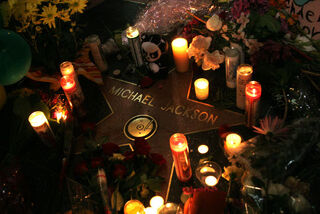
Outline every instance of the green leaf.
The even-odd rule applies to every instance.
[[[159,192],[161,191],[161,187],[163,182],[163,179],[159,177],[155,177],[157,178],[152,178],[147,180],[146,184],[148,185],[149,189],[155,192]]]
[[[270,15],[262,15],[258,20],[257,27],[264,28],[266,28],[273,33],[278,33],[280,30],[281,26],[279,21]]]

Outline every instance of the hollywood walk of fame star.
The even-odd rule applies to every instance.
[[[187,98],[187,94],[192,78],[192,72],[180,73],[173,71],[168,75],[167,79],[158,81],[150,89],[140,89],[137,85],[109,77],[104,78],[104,85],[102,89],[106,99],[109,103],[113,113],[104,120],[97,124],[97,137],[102,136],[107,136],[110,142],[118,144],[122,144],[130,142],[126,137],[123,131],[124,126],[129,119],[137,115],[149,115],[157,120],[158,126],[158,131],[147,141],[151,144],[152,151],[162,154],[168,162],[168,169],[165,176],[167,181],[169,179],[170,167],[172,161],[171,152],[169,145],[169,139],[172,134],[177,133],[190,133],[210,130],[218,127],[223,124],[236,125],[241,124],[245,121],[243,115],[238,113],[227,110],[219,110],[207,105]]]

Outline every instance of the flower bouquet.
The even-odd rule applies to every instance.
[[[249,213],[316,213],[320,211],[316,201],[317,196],[317,191],[312,188],[319,188],[316,179],[320,172],[319,164],[319,149],[317,143],[319,140],[319,134],[307,127],[311,127],[319,128],[319,124],[318,119],[306,119],[300,120],[288,126],[284,126],[283,120],[276,118],[267,117],[260,121],[260,127],[254,127],[255,131],[260,135],[243,143],[244,149],[228,156],[231,165],[224,168],[224,172],[222,176],[229,181],[228,201],[230,205],[235,205],[237,200],[241,199],[243,205],[237,207],[241,207]]]
[[[311,38],[303,31],[299,24],[298,17],[296,14],[291,14],[286,10],[287,6],[287,1],[261,0],[237,0],[228,3],[229,7],[222,7],[222,1],[215,1],[203,16],[203,11],[198,17],[196,13],[187,12],[193,19],[186,23],[180,34],[191,42],[188,50],[189,58],[193,59],[202,70],[215,70],[219,69],[224,61],[224,56],[228,49],[235,49],[239,52],[240,58],[240,63],[252,64],[254,71],[253,75],[255,79],[262,83],[264,90],[264,95],[268,96],[280,109],[276,109],[275,111],[281,112],[285,119],[289,113],[295,112],[299,116],[309,116],[319,114],[318,108],[316,107],[319,102],[319,97],[315,95],[314,91],[319,92],[319,74],[320,54],[319,56],[320,45],[319,41]],[[298,91],[302,92],[308,99],[299,98]],[[297,111],[300,107],[304,109],[305,112]],[[303,83],[304,86],[300,86],[298,82]],[[310,109],[306,106],[312,106]]]
[[[102,203],[106,210],[117,212],[121,211],[126,201],[133,199],[137,199],[146,204],[147,204],[152,196],[161,191],[161,186],[165,180],[159,174],[166,164],[166,162],[162,155],[155,153],[150,153],[151,149],[147,141],[142,138],[136,138],[132,148],[131,144],[126,144],[120,147],[113,143],[104,143],[99,147],[90,151],[87,151],[78,156],[74,156],[73,177],[79,182],[90,189],[90,198],[100,204],[99,208],[102,209]]]
[[[57,67],[62,61],[71,60],[75,57],[77,50],[82,47],[82,39],[80,35],[81,28],[78,24],[79,15],[83,12],[86,7],[88,0],[55,0],[51,1],[43,0],[10,0],[1,2],[0,7],[1,14],[5,27],[17,32],[28,42],[32,50],[33,56],[33,66],[43,66],[46,68],[46,72],[50,74],[54,73],[58,70]]]

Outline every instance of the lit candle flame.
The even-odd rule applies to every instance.
[[[207,176],[205,179],[205,183],[209,186],[215,186],[218,182],[219,181],[215,178],[217,177],[211,176]]]
[[[151,198],[150,202],[150,206],[156,209],[159,209],[164,203],[164,199],[160,196],[155,196]]]
[[[41,126],[46,123],[47,123],[47,119],[43,112],[41,111],[36,111],[34,112],[30,115],[28,119],[32,127],[37,127]]]
[[[198,152],[201,154],[206,154],[207,153],[209,149],[207,145],[200,145],[198,148]]]
[[[236,148],[240,145],[241,141],[242,141],[241,136],[237,135],[239,134],[232,133],[232,134],[227,135],[226,140],[226,144],[227,148]]]

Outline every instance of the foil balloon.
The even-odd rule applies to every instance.
[[[29,46],[23,38],[17,34],[11,31],[3,29],[0,29],[0,66],[1,70],[0,77],[0,85],[8,85],[13,84],[17,82],[22,79],[29,69],[31,64],[31,51]]]

